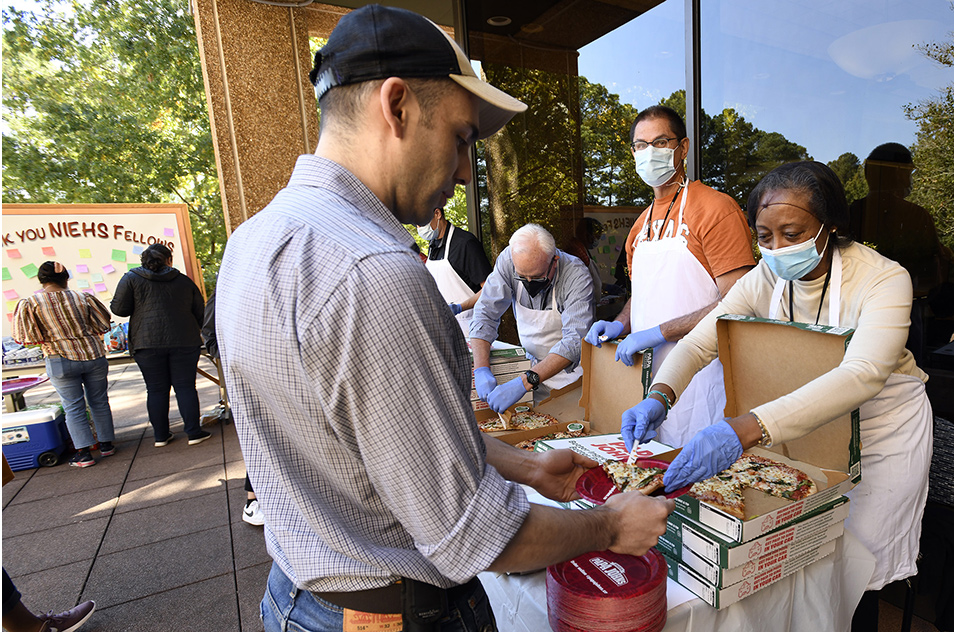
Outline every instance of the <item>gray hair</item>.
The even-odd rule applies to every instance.
[[[516,230],[508,242],[513,254],[515,251],[520,253],[534,251],[539,252],[552,258],[556,252],[556,246],[554,238],[549,231],[537,224],[529,223]]]

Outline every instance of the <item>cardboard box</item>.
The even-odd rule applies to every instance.
[[[569,449],[601,463],[608,460],[626,460],[628,456],[623,439],[619,433],[612,434],[602,434],[576,438],[543,441],[536,445],[536,451],[543,451],[553,449]],[[673,451],[671,447],[655,441],[651,441],[641,446],[637,456],[644,458],[650,458],[662,453]],[[593,429],[593,424],[589,423],[589,427]]]
[[[472,410],[476,412],[476,420],[480,421],[497,416],[497,413],[491,410],[486,402],[476,398],[471,399]],[[519,399],[519,401],[515,404],[522,404],[530,406],[533,400],[533,394],[529,391]],[[482,416],[478,416],[479,412]]]
[[[549,426],[527,430],[515,430],[486,433],[490,436],[496,438],[509,444],[514,445],[522,441],[534,439],[554,433],[567,431],[568,426],[575,424],[579,424],[583,433],[587,434],[591,431],[589,422],[571,421]],[[535,451],[540,451],[536,444]]]
[[[718,588],[709,583],[683,563],[664,555],[668,567],[668,576],[686,588],[707,603],[718,609],[722,609],[779,580],[808,565],[821,559],[834,552],[837,540],[832,540],[816,548],[812,548],[793,558],[785,565],[776,565],[741,582],[724,588]],[[812,607],[811,603],[806,607]]]
[[[719,357],[723,366],[727,401],[725,416],[736,417],[762,404],[790,393],[839,365],[852,332],[850,328],[836,328],[730,315],[721,317],[717,323]],[[749,489],[745,490],[745,501],[750,518],[741,520],[687,495],[676,498],[677,512],[739,542],[745,542],[776,529],[832,503],[855,486],[860,480],[860,446],[859,413],[854,411],[824,424],[801,438],[766,449],[754,447],[747,451],[797,467],[807,473],[816,483],[818,492],[798,502],[777,498]],[[676,452],[658,457],[670,461],[676,456]]]
[[[702,559],[716,566],[726,569],[739,567],[768,554],[777,552],[799,541],[817,537],[835,525],[842,525],[849,513],[849,499],[841,497],[836,503],[814,514],[805,517],[790,525],[746,543],[735,542],[675,513],[668,518],[667,531],[658,541],[658,550],[679,560],[683,548],[691,551]]]
[[[629,367],[615,360],[618,341],[604,342],[599,349],[582,340],[581,351],[581,364],[584,369],[580,405],[584,410],[584,419],[590,422],[595,432],[604,433],[620,433],[622,414],[643,400],[651,384],[652,352],[649,350],[635,358],[634,366]]]

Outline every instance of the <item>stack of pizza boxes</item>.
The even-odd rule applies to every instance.
[[[849,512],[849,500],[845,495],[861,480],[859,413],[854,411],[822,425],[800,439],[767,448],[754,447],[746,451],[795,467],[811,477],[818,491],[798,501],[774,497],[750,488],[744,490],[746,519],[740,519],[686,494],[675,499],[676,509],[669,519],[667,534],[659,539],[658,548],[668,560],[670,577],[719,610],[834,552],[843,531],[843,522]],[[723,366],[727,399],[726,416],[732,418],[793,391],[839,365],[853,330],[736,316],[723,316],[718,322],[719,357]],[[655,457],[670,462],[680,451],[674,450]]]
[[[531,361],[527,358],[525,350],[521,347],[496,341],[492,345],[490,356],[490,369],[499,384],[503,384],[515,378],[523,375],[525,371],[531,369]],[[471,387],[471,403],[478,422],[497,415],[490,409],[487,403],[480,399],[475,389],[474,377],[473,375]],[[530,406],[534,395],[529,391],[520,399],[518,403],[526,403]],[[472,360],[472,370],[475,365]]]

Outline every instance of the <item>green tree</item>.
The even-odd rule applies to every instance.
[[[3,201],[47,203],[185,203],[189,209],[194,243],[208,288],[212,290],[226,236],[194,23],[185,1],[159,0],[148,5],[127,0],[90,0],[86,2],[47,1],[36,11],[3,10],[3,115],[8,131],[3,134]]]
[[[942,243],[952,250],[954,241],[953,231],[954,225],[954,110],[953,83],[939,90],[935,97],[904,106],[904,114],[918,124],[917,139],[911,150],[916,168],[913,180],[913,191],[909,200],[926,208],[934,218],[938,234]],[[953,41],[945,43],[932,43],[918,47],[927,57],[944,66],[953,68]]]
[[[868,192],[868,186],[865,179],[863,165],[857,156],[851,152],[846,152],[833,161],[826,164],[836,173],[843,185],[845,190],[848,204],[859,199],[865,198]]]

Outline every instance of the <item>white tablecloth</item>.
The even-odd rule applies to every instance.
[[[736,632],[843,632],[849,629],[852,615],[875,566],[875,559],[852,533],[846,532],[838,540],[834,553],[719,611],[710,606],[669,578],[667,583],[668,615],[665,631],[707,632],[721,630]],[[545,570],[526,575],[509,575],[489,572],[481,573],[479,577],[489,596],[501,632],[547,632],[550,628],[548,621]]]

